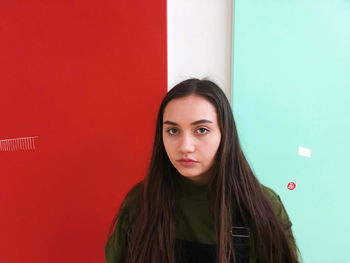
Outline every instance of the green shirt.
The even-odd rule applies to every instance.
[[[208,188],[207,184],[201,185],[193,182],[188,178],[181,176],[180,183],[181,189],[179,199],[179,206],[183,212],[179,223],[176,229],[176,239],[185,240],[206,244],[216,244],[216,239],[214,225],[210,213],[208,200],[207,196]],[[125,201],[121,209],[124,210],[119,219],[115,230],[109,239],[105,247],[105,255],[107,263],[122,263],[120,259],[121,251],[125,248],[122,242],[121,229],[123,227],[125,215],[136,206],[136,197],[139,191],[140,184],[138,184],[129,192]],[[271,202],[285,230],[292,241],[294,240],[291,228],[292,224],[283,205],[279,196],[271,189],[265,186],[262,186],[264,191]],[[254,255],[253,238],[251,237],[250,250],[250,262],[254,263],[255,261]]]

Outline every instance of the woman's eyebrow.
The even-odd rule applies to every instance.
[[[202,119],[191,123],[191,125],[195,125],[205,123],[214,123],[211,121],[206,119]],[[180,126],[176,123],[171,121],[166,120],[168,121],[164,121],[163,124],[167,124],[176,126]]]

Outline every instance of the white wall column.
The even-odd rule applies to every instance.
[[[168,89],[172,88],[175,84],[183,80],[191,77],[202,78],[207,77],[214,81],[223,89],[229,100],[231,97],[231,80],[232,20],[233,0],[167,0],[168,60]]]

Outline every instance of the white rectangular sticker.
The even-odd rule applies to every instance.
[[[311,149],[306,148],[301,146],[299,146],[298,154],[301,156],[307,157],[310,158],[311,156]]]

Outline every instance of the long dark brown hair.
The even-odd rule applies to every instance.
[[[216,232],[217,248],[217,263],[224,263],[235,262],[235,253],[230,228],[235,224],[233,215],[237,213],[243,217],[245,224],[251,229],[255,250],[256,262],[281,263],[298,263],[298,254],[294,239],[290,239],[285,232],[281,223],[274,212],[271,204],[249,165],[243,153],[240,145],[236,127],[230,105],[223,91],[214,83],[208,80],[188,79],[178,84],[166,94],[160,106],[157,119],[155,136],[152,155],[146,177],[138,186],[140,197],[137,202],[138,207],[136,212],[123,215],[121,209],[114,219],[110,232],[111,236],[119,220],[123,216],[125,223],[121,229],[125,248],[122,252],[122,262],[133,263],[175,263],[175,235],[177,200],[177,179],[179,174],[170,161],[164,148],[162,135],[163,123],[163,114],[166,106],[171,100],[195,94],[203,97],[215,106],[221,133],[221,141],[215,157],[216,159],[210,171],[212,175],[208,185],[209,190],[208,195],[211,213]]]

